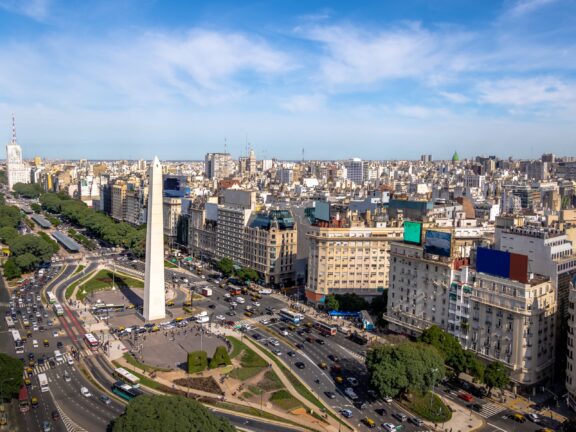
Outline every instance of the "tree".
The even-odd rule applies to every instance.
[[[407,342],[396,346],[386,345],[371,350],[368,354],[366,361],[371,383],[383,397],[387,395],[393,397],[410,390],[414,390],[424,393],[444,377],[445,371],[443,358],[435,348],[427,344]]]
[[[447,365],[453,368],[457,374],[466,371],[467,367],[463,349],[460,343],[456,337],[437,326],[437,325],[434,325],[423,331],[418,341],[434,346],[443,356]]]
[[[39,213],[42,211],[42,206],[36,203],[32,203],[31,202],[30,207],[34,212]]]
[[[182,432],[232,432],[236,430],[226,419],[215,415],[197,401],[179,396],[142,395],[130,401],[124,413],[115,420],[111,432],[148,432],[159,431]]]
[[[486,368],[484,372],[484,382],[488,388],[488,396],[490,395],[493,388],[503,389],[507,386],[509,382],[509,378],[508,373],[504,365],[501,362],[497,361],[489,364]]]
[[[467,358],[467,363],[468,373],[474,377],[477,382],[484,383],[484,377],[486,366],[474,353],[470,351],[466,351],[465,354]]]
[[[0,229],[0,241],[7,243],[19,236],[19,235],[18,231],[14,228],[10,226],[6,226],[1,228]]]
[[[0,400],[10,399],[18,394],[18,392],[22,384],[23,370],[24,365],[20,360],[3,353],[0,353],[0,380],[2,393],[0,395]]]
[[[335,296],[338,301],[340,306],[340,310],[350,312],[357,312],[363,310],[367,310],[369,307],[369,303],[365,299],[354,293],[348,293],[344,294],[336,294]]]
[[[226,347],[222,346],[218,346],[210,362],[209,367],[210,369],[214,369],[223,366],[227,366],[232,364],[229,356]]]
[[[188,373],[191,374],[203,371],[208,367],[207,354],[205,351],[196,351],[188,353]]]
[[[328,310],[334,310],[338,311],[340,307],[339,301],[336,299],[335,295],[331,294],[327,296],[325,301],[325,305]]]
[[[226,277],[229,277],[233,275],[234,271],[234,264],[232,260],[226,257],[221,259],[218,263],[218,267],[219,271],[223,273]]]
[[[237,272],[237,276],[240,280],[245,281],[255,281],[259,279],[259,276],[256,270],[249,268],[244,267],[246,268],[243,268]]]
[[[6,279],[11,280],[17,278],[21,276],[21,271],[17,264],[15,262],[13,258],[9,258],[4,264],[3,272]]]
[[[377,317],[376,324],[380,326],[384,326],[384,321],[383,316],[386,311],[387,307],[388,299],[388,289],[385,289],[381,295],[372,299],[370,305],[370,309],[371,313]]]
[[[13,185],[13,189],[16,195],[25,197],[26,198],[37,198],[44,193],[43,188],[38,184],[31,184],[17,183]]]

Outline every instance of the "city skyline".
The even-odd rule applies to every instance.
[[[365,5],[361,10],[342,2],[324,2],[313,5],[250,2],[237,6],[233,2],[171,3],[169,9],[159,2],[101,2],[88,6],[62,1],[39,0],[24,2],[1,0],[0,9],[0,52],[6,61],[0,73],[0,125],[6,143],[10,140],[11,112],[16,114],[19,140],[26,159],[38,155],[53,159],[150,159],[157,153],[161,160],[200,160],[206,152],[228,150],[235,156],[245,154],[248,142],[254,147],[258,159],[300,160],[303,147],[307,159],[345,159],[356,156],[367,160],[416,159],[422,154],[432,154],[434,159],[449,159],[456,149],[462,159],[477,154],[536,159],[543,152],[569,156],[574,146],[572,119],[576,110],[576,87],[574,77],[574,2],[561,0],[494,1],[462,6],[456,2],[409,1],[401,4]]]

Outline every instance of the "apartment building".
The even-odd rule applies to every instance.
[[[164,231],[164,235],[168,237],[169,241],[171,242],[175,241],[178,233],[178,226],[181,214],[182,205],[182,201],[180,198],[166,197],[163,200],[163,211]]]
[[[194,202],[190,207],[188,211],[188,250],[191,255],[203,259],[211,259],[215,257],[216,251],[217,203]],[[212,207],[212,212],[209,211]]]
[[[572,410],[576,411],[576,354],[574,351],[576,347],[576,279],[572,281],[569,297],[568,318],[567,323],[568,327],[567,334],[567,354],[566,377],[565,383],[568,394],[567,400],[568,404]]]
[[[275,285],[290,285],[294,284],[297,247],[297,228],[292,213],[288,210],[272,210],[255,213],[252,215],[245,231],[244,256],[244,265],[259,272],[266,284]]]
[[[127,186],[126,182],[121,180],[117,180],[111,187],[111,217],[118,221],[123,221],[125,218],[125,209],[126,211],[125,202],[126,194],[127,190]]]
[[[384,289],[388,287],[388,275],[390,242],[401,238],[403,229],[398,227],[388,227],[360,217],[356,214],[346,216],[344,220],[335,220],[326,223],[318,222],[308,227],[307,235],[309,252],[308,259],[308,274],[306,290],[307,299],[312,302],[323,303],[326,295],[344,293],[355,293],[364,297],[372,297],[380,295]]]
[[[388,309],[385,315],[391,330],[416,336],[430,326],[435,324],[456,336],[464,347],[473,351],[486,360],[502,362],[510,371],[510,376],[514,386],[525,388],[532,387],[551,378],[555,357],[557,305],[555,289],[548,276],[528,274],[528,258],[524,255],[482,248],[476,249],[476,268],[471,267],[469,258],[431,254],[425,246],[396,242],[391,244],[390,285]]]

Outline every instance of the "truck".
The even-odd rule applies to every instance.
[[[207,287],[203,287],[201,291],[201,294],[206,297],[212,296],[213,293],[211,288]]]

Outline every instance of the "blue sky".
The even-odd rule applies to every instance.
[[[194,1],[116,0],[112,1],[0,0],[0,130],[9,141],[11,112],[16,114],[19,141],[27,157],[38,155],[50,158],[128,158],[201,159],[206,152],[223,150],[225,141],[235,157],[245,152],[246,140],[254,146],[258,158],[300,159],[302,147],[309,159],[338,159],[356,156],[368,159],[410,159],[429,152],[436,158],[448,158],[456,148],[461,156],[483,155],[537,157],[545,151],[563,155],[576,154],[576,0],[507,0],[503,1],[417,0],[359,2],[341,1]]]

